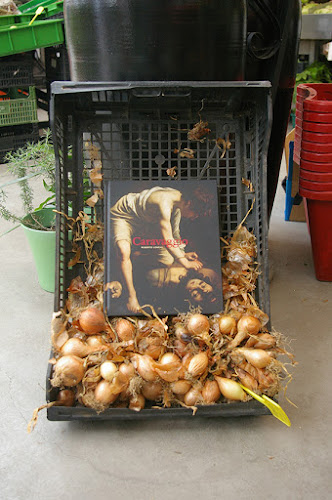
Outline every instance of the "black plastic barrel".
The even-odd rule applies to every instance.
[[[297,62],[301,23],[301,0],[248,0],[248,38],[245,76],[245,80],[269,80],[272,84],[273,108],[273,120],[267,160],[268,168],[267,178],[268,188],[268,214],[271,214],[274,199],[278,181],[280,166],[289,119],[297,69]]]
[[[240,80],[244,78],[246,42],[246,0],[66,0],[64,9],[66,38],[70,61],[71,79],[75,81],[143,81]]]

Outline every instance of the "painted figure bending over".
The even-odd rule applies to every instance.
[[[175,262],[187,270],[191,269],[198,270],[203,266],[195,252],[186,253],[183,245],[179,244],[181,240],[180,233],[180,221],[182,217],[194,220],[202,213],[206,200],[200,195],[201,187],[191,194],[192,199],[185,199],[183,193],[174,188],[157,186],[138,193],[130,193],[122,197],[111,209],[111,220],[115,246],[117,250],[123,281],[128,293],[127,307],[130,312],[137,312],[140,306],[133,278],[132,253],[132,245],[135,237],[142,241],[161,239],[164,242],[175,242],[174,244],[158,246],[150,250],[148,260],[149,268],[164,267],[171,267]]]

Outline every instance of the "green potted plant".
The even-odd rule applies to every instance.
[[[39,283],[44,290],[54,293],[55,279],[55,215],[54,211],[55,199],[55,155],[50,130],[46,130],[43,137],[36,143],[29,143],[16,151],[7,153],[5,160],[8,164],[8,171],[17,178],[0,186],[0,216],[8,221],[12,221],[15,225],[12,229],[21,225],[28,239],[36,265]],[[20,195],[23,206],[23,214],[19,215],[10,210],[6,202],[7,196],[6,188],[16,182],[20,188]],[[48,195],[38,206],[34,208],[34,196],[30,181],[33,178],[40,178]]]

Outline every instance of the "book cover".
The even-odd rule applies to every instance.
[[[215,181],[202,181],[178,180],[173,182],[159,181],[105,181],[104,189],[105,201],[105,303],[108,316],[142,315],[140,307],[151,304],[159,315],[170,315],[189,311],[190,307],[200,306],[203,313],[210,314],[222,311],[222,284],[219,227],[217,185]]]

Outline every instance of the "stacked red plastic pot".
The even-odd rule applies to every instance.
[[[309,84],[307,85],[299,85],[297,91],[294,159],[300,166],[299,193],[305,198],[307,209],[307,219],[310,231],[315,270],[317,279],[324,281],[332,281],[332,84]]]

